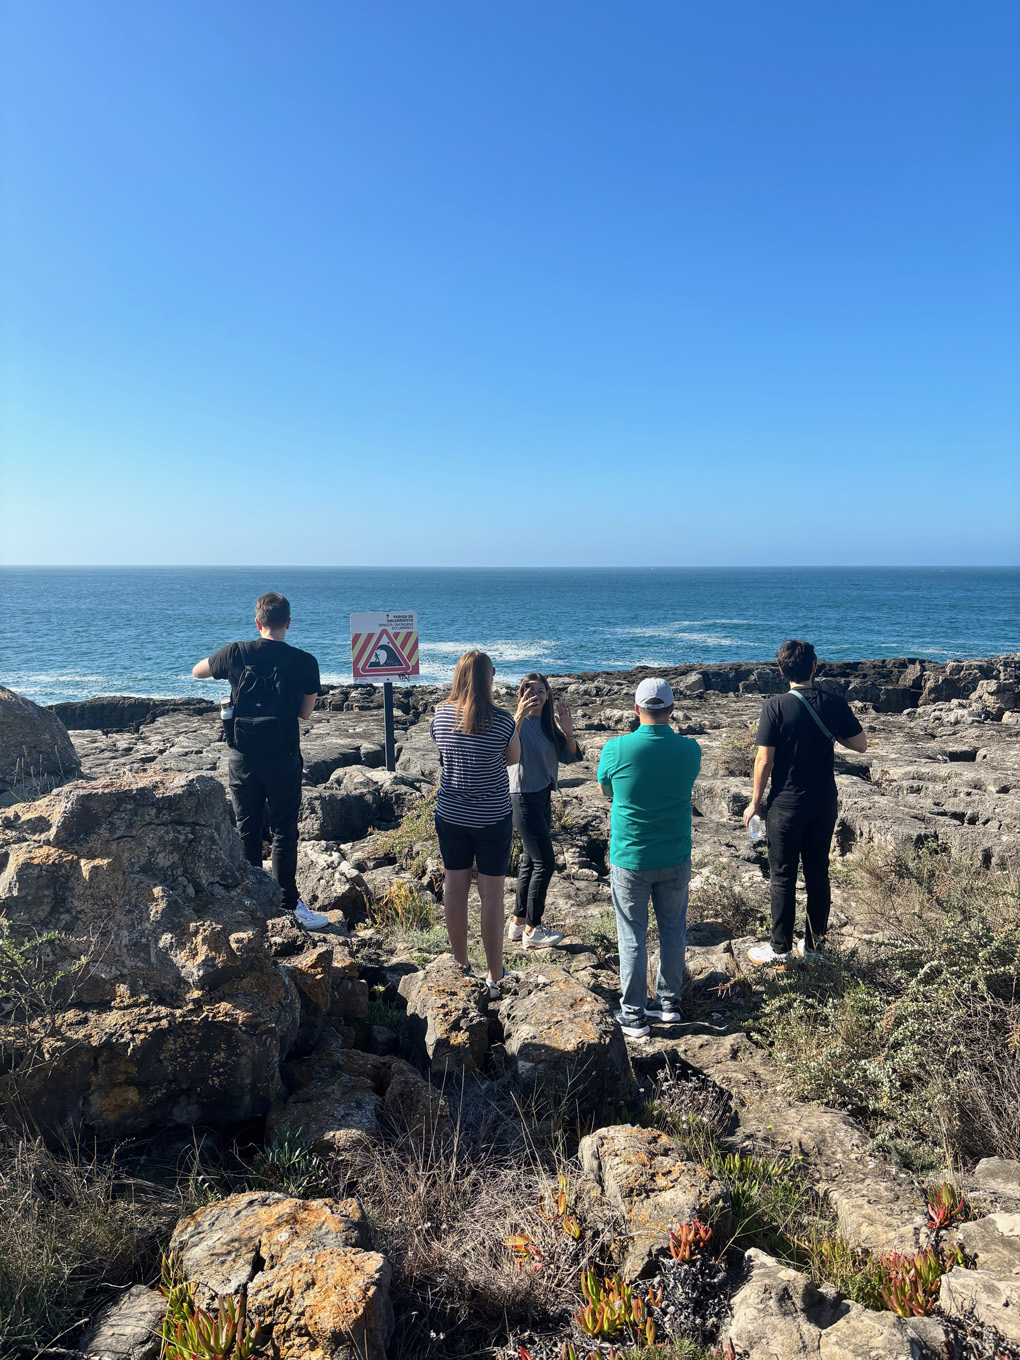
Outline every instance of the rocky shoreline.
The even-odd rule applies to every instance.
[[[670,667],[679,727],[703,744],[703,773],[696,786],[687,1022],[626,1041],[610,1017],[617,981],[607,880],[608,808],[593,778],[603,742],[632,726],[632,689],[645,670],[553,677],[572,709],[585,760],[565,772],[554,815],[558,865],[547,913],[566,946],[537,959],[514,954],[502,1000],[489,1004],[450,962],[437,912],[443,881],[428,814],[438,768],[427,725],[441,688],[397,689],[397,772],[383,770],[381,697],[369,686],[330,686],[302,733],[305,770],[298,880],[303,899],[331,923],[311,936],[282,915],[274,880],[243,862],[224,791],[226,753],[212,703],[116,696],[42,709],[0,690],[0,905],[10,942],[33,955],[43,991],[7,997],[0,1013],[0,1110],[6,1123],[114,1143],[207,1129],[228,1140],[241,1125],[266,1148],[301,1147],[345,1194],[300,1196],[247,1188],[193,1209],[172,1234],[176,1267],[203,1307],[240,1290],[280,1356],[484,1355],[559,1357],[561,1344],[609,1347],[580,1333],[556,1291],[588,1264],[677,1298],[709,1264],[670,1263],[670,1232],[697,1219],[713,1225],[715,1284],[692,1306],[649,1304],[664,1339],[687,1337],[737,1357],[1020,1355],[1020,1152],[991,1129],[959,1143],[963,1163],[941,1170],[969,1206],[932,1235],[930,1170],[894,1146],[831,1078],[800,1087],[755,1017],[761,1009],[823,1004],[863,959],[873,971],[900,937],[876,865],[899,893],[898,868],[925,856],[978,884],[1007,882],[1020,864],[1020,655],[942,665],[911,658],[826,665],[823,681],[853,703],[870,740],[866,756],[840,758],[834,906],[838,961],[831,976],[789,978],[788,995],[773,995],[747,967],[746,950],[763,918],[767,865],[741,827],[760,697],[783,688],[775,667],[748,664]],[[480,1233],[474,1247],[512,1296],[483,1350],[461,1311],[462,1340],[417,1337],[416,1250],[435,1233],[423,1210],[410,1243],[375,1205],[387,1162],[430,1147],[440,1163],[471,1131],[492,1167],[524,1155],[536,1169],[528,1189],[565,1174],[577,1239],[525,1203]],[[960,1246],[933,1306],[912,1317],[860,1302],[765,1233],[747,1230],[745,1169],[756,1160],[794,1170],[819,1224],[860,1265]],[[141,1275],[128,1295],[77,1335],[78,1354],[147,1356],[166,1299]],[[431,1281],[445,1256],[469,1274],[472,1249],[446,1236],[430,1247]],[[646,1121],[682,1097],[684,1119]]]

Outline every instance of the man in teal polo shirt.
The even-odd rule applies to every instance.
[[[672,1023],[680,1020],[679,999],[684,977],[687,909],[691,874],[691,792],[701,767],[700,744],[679,734],[669,725],[675,702],[670,685],[663,679],[647,678],[638,685],[634,705],[641,724],[634,732],[608,741],[602,751],[597,777],[604,794],[612,800],[610,856],[610,880],[618,931],[622,1002],[616,1017],[626,1035],[637,1038],[649,1035],[648,1018]],[[656,985],[657,1003],[647,1004],[647,934],[649,897],[658,923],[660,954]]]

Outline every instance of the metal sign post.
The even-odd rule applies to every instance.
[[[395,758],[395,734],[393,696],[393,682],[388,680],[383,683],[384,705],[384,733],[385,767],[387,771],[394,772],[396,767]]]
[[[388,771],[395,771],[395,732],[392,681],[394,677],[404,678],[419,675],[418,637],[416,612],[355,613],[350,615],[352,658],[352,672],[355,680],[383,681],[385,765]]]

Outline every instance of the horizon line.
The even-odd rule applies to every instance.
[[[558,564],[497,565],[481,564],[391,564],[200,563],[0,563],[0,570],[176,570],[342,571],[514,571],[527,572],[550,571],[650,571],[825,570],[1020,570],[1019,561],[996,563],[817,563],[811,562],[704,564],[625,564],[601,565],[584,563],[568,565]]]

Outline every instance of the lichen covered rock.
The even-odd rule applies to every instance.
[[[57,932],[46,950],[54,969],[84,958],[50,999],[47,1028],[29,1035],[34,1061],[28,1065],[16,1043],[13,1070],[0,1081],[0,1103],[30,1116],[46,1129],[84,1124],[116,1136],[164,1123],[219,1122],[266,1114],[277,1093],[280,1067],[299,1031],[299,991],[266,949],[265,920],[278,910],[279,890],[271,877],[245,863],[221,785],[209,776],[149,774],[70,784],[34,803],[21,803],[0,813],[0,906],[17,940]]]
[[[272,1335],[273,1351],[282,1360],[385,1360],[386,1345],[393,1328],[393,1312],[389,1297],[391,1269],[385,1257],[368,1249],[367,1223],[358,1200],[297,1200],[273,1193],[237,1194],[199,1210],[177,1224],[169,1249],[179,1260],[183,1277],[195,1286],[199,1303],[208,1308],[218,1294],[235,1294],[246,1285],[249,1317]]]
[[[730,1220],[730,1199],[728,1190],[702,1167],[686,1159],[679,1141],[657,1130],[619,1124],[599,1130],[583,1139],[578,1150],[583,1169],[611,1207],[623,1219],[626,1244],[620,1269],[626,1278],[634,1279],[652,1268],[657,1254],[668,1251],[669,1234],[680,1223],[697,1219],[714,1225],[715,1239],[725,1242]]]
[[[410,1047],[424,1052],[434,1076],[441,1079],[450,1068],[476,1074],[482,1070],[489,1044],[489,1025],[478,981],[464,975],[452,955],[441,955],[423,971],[411,973],[401,979],[398,991],[407,1003],[406,1037]]]
[[[561,967],[544,967],[524,970],[514,991],[498,1007],[498,1018],[504,1029],[506,1050],[521,1085],[541,1092],[546,1099],[565,1105],[583,1117],[595,1117],[632,1093],[634,1078],[624,1038],[607,1003]]]

